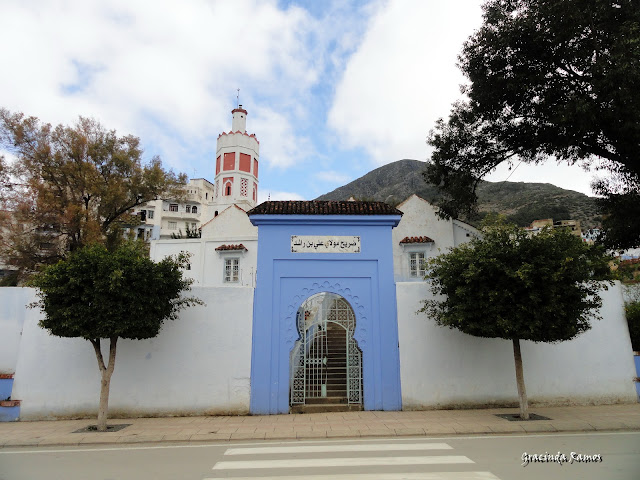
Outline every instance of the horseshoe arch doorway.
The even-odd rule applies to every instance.
[[[292,411],[308,412],[316,409],[321,411],[336,410],[361,410],[363,405],[362,366],[362,353],[356,341],[353,337],[356,325],[356,316],[349,302],[343,297],[335,293],[321,292],[311,296],[302,303],[296,314],[296,324],[299,336],[290,353],[290,406]]]

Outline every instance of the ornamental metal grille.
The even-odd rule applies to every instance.
[[[248,186],[248,180],[245,178],[241,178],[241,195],[245,197],[247,196]]]
[[[297,312],[297,326],[300,337],[294,345],[290,359],[290,405],[305,404],[308,398],[343,397],[350,404],[362,404],[362,354],[353,336],[355,330],[356,320],[353,310],[347,301],[339,295],[323,292],[312,296],[305,301]]]

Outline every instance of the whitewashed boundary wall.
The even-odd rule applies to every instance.
[[[23,324],[26,316],[28,312],[25,305],[33,300],[33,290],[21,287],[0,287],[0,373],[14,373],[15,371],[21,339]]]
[[[251,342],[253,299],[253,289],[240,287],[196,287],[191,291],[207,305],[192,307],[181,312],[178,320],[166,322],[156,338],[145,340],[119,340],[115,369],[111,384],[109,407],[111,416],[199,415],[208,414],[243,414],[249,411]],[[12,398],[22,400],[20,420],[56,418],[90,417],[97,414],[100,376],[93,348],[88,340],[53,337],[36,325],[42,314],[36,309],[27,311],[17,364]],[[108,350],[108,342],[103,342],[103,356]],[[23,308],[25,303],[21,298],[16,301]]]
[[[444,327],[439,327],[425,314],[415,314],[422,307],[421,300],[432,297],[426,283],[397,283],[397,293],[403,409],[412,410],[435,408],[459,408],[496,405],[514,405],[518,402],[512,342],[507,340],[478,338]],[[602,320],[592,322],[592,329],[571,341],[553,344],[521,342],[525,382],[529,401],[534,404],[596,404],[636,402],[637,398],[633,381],[635,370],[629,334],[624,314],[620,283],[603,292]]]

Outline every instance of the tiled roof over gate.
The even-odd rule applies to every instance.
[[[351,201],[267,201],[248,211],[247,215],[348,215],[401,215],[404,213],[383,202]]]

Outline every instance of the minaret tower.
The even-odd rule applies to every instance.
[[[217,139],[214,204],[214,209],[220,212],[230,205],[235,204],[246,210],[253,208],[257,205],[258,191],[259,143],[254,133],[250,135],[246,133],[246,123],[247,111],[240,105],[232,111],[232,128],[230,132],[220,134]]]

